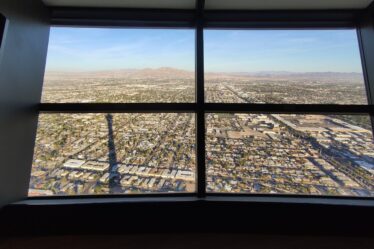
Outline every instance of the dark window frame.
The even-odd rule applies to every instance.
[[[5,31],[6,21],[6,17],[2,14],[0,12],[0,48],[1,48],[4,35]]]
[[[111,104],[97,103],[88,104],[70,103],[55,104],[41,103],[37,106],[37,112],[44,113],[106,113],[111,112],[115,113],[158,112],[191,112],[196,114],[196,142],[197,146],[196,167],[197,172],[196,193],[170,193],[118,195],[86,195],[35,197],[27,197],[31,199],[68,199],[95,198],[180,197],[193,196],[199,198],[219,196],[238,198],[262,197],[267,199],[273,197],[282,198],[301,199],[305,198],[306,202],[311,199],[330,200],[374,200],[370,197],[336,196],[269,194],[260,194],[248,193],[244,194],[226,193],[206,193],[205,138],[205,114],[213,112],[250,113],[322,114],[345,114],[358,115],[363,114],[370,115],[373,127],[374,108],[373,99],[370,95],[371,87],[368,82],[359,24],[361,16],[365,10],[292,11],[222,11],[204,10],[204,0],[197,0],[195,10],[132,9],[114,9],[76,8],[51,8],[51,26],[68,26],[138,28],[191,28],[195,30],[195,103],[115,103]],[[368,105],[277,104],[246,104],[206,103],[204,93],[204,29],[226,29],[232,29],[357,29],[358,39],[368,100]]]

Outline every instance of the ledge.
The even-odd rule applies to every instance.
[[[118,196],[114,197],[106,196],[94,196],[68,197],[58,197],[50,198],[46,197],[38,198],[29,198],[25,200],[19,201],[11,204],[11,206],[24,205],[32,206],[53,205],[71,205],[94,204],[104,204],[149,203],[169,203],[192,202],[211,202],[230,203],[234,202],[239,204],[240,203],[286,204],[300,204],[323,205],[348,206],[367,207],[374,207],[374,199],[366,198],[328,197],[316,197],[282,196],[240,196],[226,195],[211,196],[207,196],[206,198],[200,198],[188,196],[185,197],[181,196],[170,196],[172,197],[164,196],[143,196],[145,197],[137,196]]]
[[[89,198],[61,199],[30,199],[14,203],[3,208],[0,212],[0,230],[1,234],[20,235],[58,235],[81,234],[112,234],[135,233],[162,233],[213,232],[217,233],[228,232],[241,233],[245,232],[266,234],[305,235],[332,235],[361,237],[366,236],[374,236],[373,223],[374,225],[374,200],[327,198],[317,198],[265,197],[261,196],[247,197],[210,196],[203,199],[192,197],[175,197]]]

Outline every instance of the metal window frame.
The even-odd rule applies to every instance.
[[[36,108],[39,113],[153,113],[157,112],[178,113],[196,113],[196,140],[197,146],[196,167],[197,171],[196,192],[192,193],[174,193],[99,195],[53,196],[43,197],[29,197],[29,199],[70,199],[89,198],[168,197],[194,196],[203,199],[208,196],[241,197],[283,197],[292,199],[309,198],[332,199],[373,200],[369,197],[336,196],[296,195],[281,195],[247,193],[243,194],[227,193],[206,193],[205,138],[205,114],[216,112],[239,113],[278,113],[301,114],[345,114],[356,115],[365,114],[371,116],[373,128],[374,102],[370,95],[371,89],[367,76],[359,24],[360,19],[364,10],[295,11],[222,11],[204,10],[205,0],[196,0],[196,8],[192,10],[131,9],[122,9],[68,8],[51,8],[51,25],[56,26],[120,27],[125,28],[191,28],[195,30],[195,103],[94,103],[90,104],[82,103],[65,103],[59,104],[41,103]],[[204,93],[204,29],[217,29],[357,29],[358,39],[368,99],[368,105],[335,105],[313,104],[248,104],[205,103]]]
[[[0,13],[0,48],[2,47],[2,43],[5,31],[6,21],[7,20],[5,16],[4,15]]]

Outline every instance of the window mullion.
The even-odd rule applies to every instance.
[[[204,103],[205,99],[204,94],[204,50],[203,27],[203,18],[204,0],[198,0],[196,10],[196,42],[195,46],[196,52],[196,92],[197,114],[197,130],[196,134],[197,150],[197,191],[198,197],[205,197],[206,193],[205,164],[205,118]]]

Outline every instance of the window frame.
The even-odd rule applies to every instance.
[[[37,107],[37,113],[124,113],[191,112],[196,114],[196,193],[158,193],[106,195],[88,195],[27,197],[32,200],[43,199],[118,198],[157,197],[181,197],[192,196],[198,198],[226,197],[250,199],[259,197],[267,199],[290,198],[289,200],[320,200],[324,202],[329,199],[332,203],[337,200],[358,201],[362,200],[373,201],[373,197],[337,196],[309,195],[238,193],[206,193],[205,138],[205,114],[215,112],[244,113],[273,113],[296,114],[345,114],[358,115],[363,114],[370,115],[373,131],[374,103],[371,93],[374,87],[370,86],[366,67],[359,22],[359,18],[363,11],[357,10],[305,11],[238,11],[204,10],[204,0],[197,0],[195,10],[130,9],[55,8],[51,9],[51,26],[80,27],[109,27],[132,28],[190,28],[195,30],[195,103],[101,103],[83,104],[75,103],[40,103]],[[205,102],[204,71],[204,29],[242,29],[246,30],[255,29],[356,29],[360,55],[368,101],[368,105],[350,105],[296,104],[253,104],[247,103],[239,104],[211,103]]]
[[[3,39],[5,31],[6,17],[2,14],[0,12],[0,49],[3,42]]]

